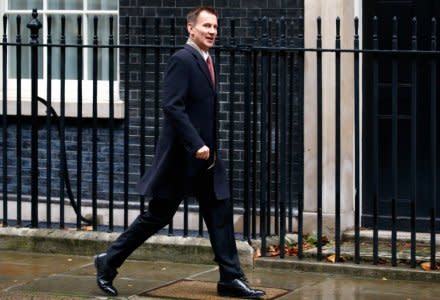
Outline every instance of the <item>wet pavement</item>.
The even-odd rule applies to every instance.
[[[108,299],[97,287],[95,283],[95,272],[91,256],[69,256],[57,254],[35,254],[23,252],[0,251],[0,299],[27,299],[31,300],[70,299]],[[365,278],[340,274],[295,271],[290,269],[282,269],[263,267],[246,270],[247,276],[253,286],[287,289],[288,293],[278,299],[317,299],[321,300],[352,299],[375,300],[384,299],[391,300],[440,299],[440,282],[388,280],[384,277],[372,278]],[[119,270],[119,274],[114,283],[120,292],[120,296],[112,299],[154,299],[139,296],[143,292],[166,285],[181,279],[187,279],[216,282],[218,278],[218,271],[216,265],[202,265],[128,260]]]

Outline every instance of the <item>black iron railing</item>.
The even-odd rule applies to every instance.
[[[353,49],[341,48],[340,19],[336,20],[335,48],[324,49],[322,45],[321,18],[317,19],[316,48],[304,48],[303,19],[294,20],[261,18],[253,21],[255,34],[251,37],[236,36],[236,25],[233,20],[229,23],[230,36],[220,39],[213,51],[220,82],[219,129],[221,154],[227,162],[236,211],[243,216],[242,238],[246,240],[261,239],[262,255],[266,255],[269,236],[279,235],[280,257],[285,257],[286,233],[297,233],[297,257],[305,257],[304,241],[306,234],[304,226],[304,124],[316,122],[316,184],[317,194],[316,199],[316,247],[314,251],[318,261],[323,260],[324,235],[323,202],[334,198],[334,252],[337,262],[342,261],[343,232],[341,215],[341,144],[353,142],[353,187],[354,263],[361,262],[361,227],[369,227],[373,234],[371,239],[373,263],[379,264],[379,229],[391,230],[391,265],[397,265],[397,231],[411,232],[410,264],[414,268],[418,260],[416,232],[426,231],[430,233],[431,268],[436,268],[436,234],[438,230],[437,167],[437,69],[436,20],[432,20],[431,45],[429,49],[418,49],[417,20],[413,20],[412,44],[408,49],[398,47],[397,18],[394,22],[391,49],[380,49],[379,44],[378,19],[373,20],[373,36],[364,36],[365,49],[360,49],[359,20],[354,19]],[[122,18],[120,43],[115,43],[111,18],[108,43],[100,42],[97,33],[98,20],[94,20],[93,45],[85,45],[82,40],[81,19],[78,20],[77,44],[65,44],[63,24],[60,44],[53,44],[49,28],[46,44],[38,43],[38,23],[35,11],[29,26],[33,32],[31,43],[23,43],[19,36],[13,44],[7,38],[7,24],[14,27],[12,20],[3,19],[2,55],[3,59],[2,176],[3,226],[13,225],[38,227],[65,226],[65,191],[77,214],[76,226],[79,231],[86,222],[92,224],[94,230],[115,230],[128,227],[130,210],[143,211],[148,200],[135,194],[133,187],[151,161],[159,133],[161,78],[167,58],[186,41],[183,37],[176,36],[176,18],[143,20],[139,44],[131,42],[129,17]],[[334,53],[335,144],[334,195],[323,195],[323,67],[324,53]],[[17,110],[14,116],[8,116],[8,84],[7,68],[9,52],[15,48],[17,71],[20,66],[21,50],[27,46],[32,50],[32,118],[21,116],[21,96],[17,93]],[[353,85],[353,115],[354,138],[349,141],[341,139],[342,85],[342,55],[352,56],[354,77],[347,80]],[[316,90],[316,118],[304,120],[304,55],[316,55],[316,85],[306,87]],[[38,115],[38,48],[47,50],[47,106],[51,106],[56,96],[60,103],[59,118],[48,109],[45,116]],[[108,118],[98,117],[98,59],[104,50],[109,52],[108,101]],[[65,63],[77,67],[77,116],[65,118]],[[92,117],[83,116],[83,49],[92,49]],[[202,218],[198,215],[198,227],[190,228],[189,219],[192,212],[198,212],[193,199],[183,199],[183,224],[170,223],[167,234],[204,234]],[[124,104],[123,119],[115,118],[114,79],[119,71],[122,97]],[[55,66],[60,67],[61,97],[51,94],[51,71]],[[65,52],[67,48],[77,48],[77,61],[66,62]],[[429,107],[419,93],[419,85],[428,83]],[[31,202],[31,218],[24,220],[21,209],[25,201]],[[17,200],[17,218],[10,218],[8,200]],[[419,171],[426,179],[429,192],[420,194]],[[409,137],[410,142],[406,156],[402,157],[402,136]],[[409,177],[410,192],[405,194],[405,186],[399,185],[399,179]],[[420,81],[421,67],[427,65],[429,80]],[[429,128],[429,137],[419,142],[420,128]],[[420,127],[420,112],[430,120],[428,127]],[[61,61],[53,62],[52,49],[60,49]],[[408,86],[411,92],[409,105],[403,105],[408,97],[400,91]],[[30,152],[21,149],[31,131]],[[52,128],[55,121],[59,123],[59,136],[54,138]],[[45,206],[47,212],[45,218],[38,216],[38,206]],[[59,215],[55,223],[52,208],[58,203]],[[108,219],[99,222],[99,212],[107,212]],[[81,217],[82,212],[91,210],[91,219]],[[17,72],[17,91],[21,86],[22,76]],[[115,216],[117,210],[123,221],[116,225]],[[30,161],[30,170],[23,168],[23,161]],[[417,207],[428,207],[429,217]],[[409,213],[402,209],[408,202],[410,207]],[[406,74],[412,80],[401,83]],[[16,133],[16,141],[11,141],[11,133]],[[114,57],[119,57],[119,64],[114,64]],[[410,168],[404,168],[406,161],[410,161]],[[45,189],[39,184],[46,181]]]

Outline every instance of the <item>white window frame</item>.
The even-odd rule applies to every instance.
[[[118,25],[119,8],[117,11],[111,10],[87,10],[87,0],[83,0],[84,5],[82,10],[48,10],[48,0],[43,0],[43,9],[38,10],[38,18],[42,23],[43,27],[40,31],[40,37],[42,37],[44,43],[47,43],[47,15],[82,15],[82,20],[83,40],[85,45],[92,33],[88,32],[88,20],[87,16],[102,15],[113,15],[115,24]],[[82,106],[83,107],[82,116],[87,118],[93,116],[93,81],[88,78],[88,69],[87,48],[83,48],[83,57]],[[65,117],[77,117],[77,87],[78,81],[74,79],[65,79]],[[109,80],[97,80],[98,96],[97,103],[98,105],[97,114],[99,118],[109,118],[109,102],[110,97],[109,90]],[[124,102],[120,99],[119,80],[119,51],[116,47],[114,53],[117,62],[115,65],[115,80],[113,81],[114,89],[113,97],[114,101],[114,118],[124,118]],[[16,115],[17,111],[17,78],[7,78],[7,115]],[[31,79],[27,78],[21,78],[21,104],[22,115],[31,115]],[[47,99],[47,47],[43,47],[43,78],[38,80],[38,96]],[[27,25],[28,16],[30,17],[32,12],[28,10],[8,10],[8,1],[4,1],[4,5],[0,5],[1,24],[4,13],[22,15],[22,28]],[[52,79],[52,105],[58,115],[60,112],[60,99],[61,79]],[[3,77],[4,75],[0,69],[0,101],[3,101]],[[47,109],[43,104],[39,103],[38,115],[46,115]],[[28,43],[29,36],[22,36],[22,43]],[[15,26],[15,20],[9,19],[8,26]],[[114,34],[115,44],[118,43],[119,37],[116,31]],[[15,37],[8,36],[8,42],[15,42]],[[0,46],[0,52],[1,62],[3,65],[3,54]],[[3,34],[3,23],[0,35],[2,40]],[[8,57],[11,49],[16,49],[13,47],[8,47]],[[4,108],[0,104],[0,114]],[[53,62],[52,68],[56,67],[56,62]]]

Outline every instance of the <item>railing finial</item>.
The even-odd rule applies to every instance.
[[[31,39],[31,43],[39,42],[38,41],[39,31],[42,27],[42,23],[38,20],[38,13],[36,8],[35,7],[32,11],[32,17],[31,21],[27,24],[27,28],[29,28],[31,32],[31,36],[30,34]]]

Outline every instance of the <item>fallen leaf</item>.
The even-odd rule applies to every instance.
[[[278,247],[274,245],[271,245],[269,246],[267,251],[269,252],[273,252],[277,250]]]
[[[254,254],[254,258],[261,257],[261,249],[260,248],[256,248]]]
[[[93,226],[83,226],[82,229],[84,231],[93,231]]]
[[[278,246],[272,245],[271,244],[268,248],[267,253],[268,251],[269,256],[278,256],[280,253]]]
[[[323,236],[321,239],[322,244],[325,245],[329,243],[330,241],[328,237],[327,236]]]
[[[421,268],[425,271],[427,271],[431,270],[431,263],[429,262],[424,262],[420,264]]]
[[[403,248],[406,249],[410,249],[411,247],[411,243],[407,242],[405,244],[404,242]]]
[[[325,259],[329,262],[334,263],[336,262],[336,255],[334,254],[329,256]]]
[[[431,262],[424,262],[420,264],[421,268],[425,271],[429,271],[433,270],[431,268]],[[434,270],[438,270],[440,269],[440,265],[436,264],[434,268]]]
[[[298,247],[292,247],[289,252],[290,255],[293,256],[298,254]]]

